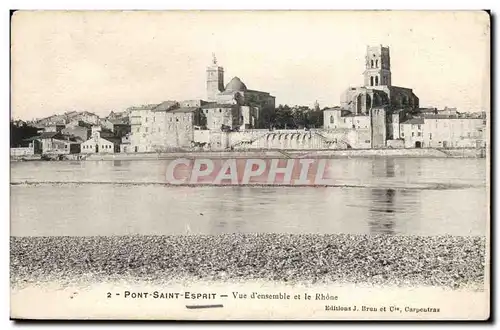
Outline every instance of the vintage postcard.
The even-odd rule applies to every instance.
[[[490,14],[485,11],[14,11],[11,17],[10,263],[11,319],[180,320],[487,320],[490,316]]]

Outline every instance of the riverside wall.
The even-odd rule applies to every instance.
[[[225,151],[192,151],[161,153],[134,153],[94,154],[90,155],[84,160],[144,160],[186,158],[334,158],[375,157],[411,157],[434,158],[482,158],[486,156],[486,151],[483,149],[432,149],[359,149],[337,150],[279,150]]]

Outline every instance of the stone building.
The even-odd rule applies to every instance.
[[[392,123],[395,119],[399,130],[399,118],[419,107],[419,99],[410,88],[400,87],[392,85],[390,54],[389,47],[381,46],[367,46],[365,61],[365,69],[363,74],[364,82],[363,86],[348,88],[341,94],[340,107],[324,109],[324,128],[328,130],[342,129],[353,130],[366,129],[370,131],[370,139],[367,140],[372,148],[383,148],[387,146],[387,141],[394,139],[394,128]],[[398,113],[397,117],[392,115]]]
[[[486,125],[486,118],[466,118],[455,115],[441,115],[426,114],[419,117],[406,120],[400,124],[400,135],[398,138],[403,139],[405,148],[480,148],[485,147],[487,138]]]
[[[193,139],[193,131],[198,127],[205,126],[206,118],[202,111],[200,106],[181,106],[184,105],[201,105],[203,101],[196,103],[189,101],[178,102],[174,101],[166,101],[156,105],[149,105],[136,108],[131,111],[130,117],[131,131],[122,150],[126,150],[126,152],[156,152],[172,150],[191,146]]]
[[[67,126],[66,128],[62,129],[62,133],[66,135],[74,136],[75,137],[82,142],[87,140],[90,136],[91,135],[91,131],[88,127],[82,126]]]
[[[266,92],[248,89],[246,85],[237,77],[232,78],[230,82],[224,87],[224,71],[222,67],[218,65],[214,55],[212,63],[207,69],[207,100],[212,103],[203,107],[204,111],[207,116],[207,129],[221,129],[222,123],[227,123],[230,128],[236,128],[240,129],[251,128],[260,128],[265,126],[265,120],[274,112],[275,104],[275,97]]]
[[[109,136],[102,136],[102,132],[98,129],[94,129],[90,138],[86,141],[82,143],[80,147],[81,149],[81,153],[89,154],[100,153],[104,153],[108,154],[111,153],[116,153],[120,152],[120,144],[121,140],[111,135]]]
[[[350,87],[341,95],[341,107],[356,114],[367,114],[370,108],[383,106],[389,106],[388,110],[405,109],[414,109],[419,107],[419,99],[410,88],[394,86],[392,84],[389,47],[385,47],[381,46],[368,46],[365,57],[364,86],[358,87]]]
[[[62,155],[78,153],[80,152],[80,143],[72,139],[68,136],[63,135],[59,132],[43,132],[40,136],[36,138],[40,143],[42,154],[47,155]]]

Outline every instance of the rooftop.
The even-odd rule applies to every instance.
[[[225,92],[248,91],[246,86],[238,77],[234,77],[226,86],[225,88]]]
[[[400,123],[402,124],[424,124],[424,119],[422,118],[413,118],[409,119],[403,122]]]
[[[168,111],[174,108],[179,106],[179,103],[175,101],[165,101],[159,104],[155,107],[150,110],[154,111]]]

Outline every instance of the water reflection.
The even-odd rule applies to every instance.
[[[371,194],[372,207],[370,208],[368,224],[369,224],[371,234],[395,234],[395,212],[396,214],[395,206],[395,202],[396,190],[392,189],[372,189]]]
[[[165,162],[156,161],[135,161],[84,162],[77,164],[60,162],[48,163],[26,162],[12,165],[11,180],[15,182],[34,181],[105,182],[105,184],[11,185],[11,234],[15,236],[164,234],[208,234],[270,232],[287,233],[330,233],[434,235],[485,235],[487,219],[486,190],[481,187],[457,189],[415,189],[415,182],[439,184],[463,182],[481,186],[486,178],[484,160],[462,159],[433,160],[429,159],[374,158],[370,159],[337,159],[334,163],[335,176],[345,184],[367,185],[363,188],[337,188],[215,187],[193,188],[144,184],[128,185],[115,185],[111,182],[163,182]]]
[[[395,204],[396,190],[392,189],[380,189],[376,188],[371,190],[371,196],[370,201],[372,205],[369,210],[369,217],[368,221],[371,234],[395,234]],[[372,175],[379,178],[389,178],[395,176],[395,165],[394,158],[382,158],[373,162],[372,167]]]

